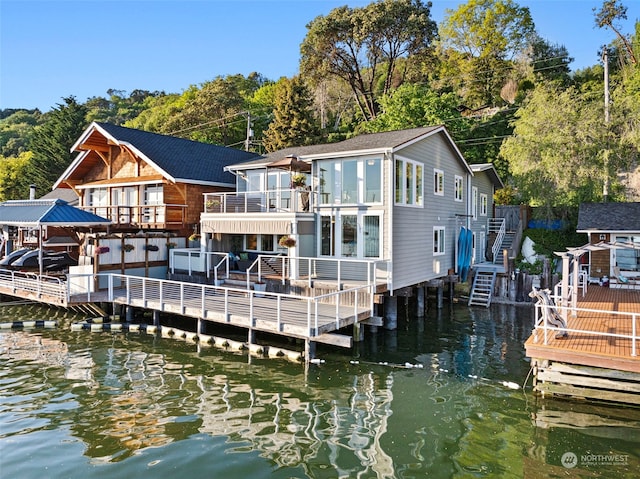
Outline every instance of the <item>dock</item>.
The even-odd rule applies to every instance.
[[[576,310],[559,307],[560,311],[567,309],[567,337],[556,337],[565,331],[545,325],[539,310],[536,315],[536,323],[531,335],[525,343],[526,354],[531,360],[534,377],[534,390],[544,396],[562,396],[592,400],[640,405],[640,290],[618,289],[590,285],[583,295],[580,291]]]

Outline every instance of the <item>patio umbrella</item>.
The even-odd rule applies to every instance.
[[[292,172],[296,172],[307,173],[311,172],[311,164],[310,164],[298,159],[296,155],[290,155],[282,159],[266,164],[267,168],[277,168],[287,170]]]

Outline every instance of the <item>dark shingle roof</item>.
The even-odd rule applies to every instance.
[[[47,200],[38,199],[40,200],[13,200],[0,203],[0,225],[22,225],[27,226],[40,224],[54,226],[79,226],[106,225],[111,223],[111,221],[86,211],[81,210],[70,205],[61,199]]]
[[[95,123],[102,129],[118,141],[127,143],[133,146],[151,161],[174,179],[201,182],[207,182],[235,184],[235,176],[223,170],[226,165],[241,163],[256,158],[257,154],[231,148],[210,144],[118,126],[106,123]]]
[[[577,231],[586,231],[590,230],[603,231],[621,231],[640,232],[640,203],[636,202],[634,203],[584,203],[580,205],[578,220]]]

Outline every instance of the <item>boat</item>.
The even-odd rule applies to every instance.
[[[42,271],[59,271],[71,266],[79,263],[73,258],[67,252],[45,251],[42,252]],[[25,253],[15,261],[11,263],[10,267],[17,269],[39,269],[39,264],[40,250],[36,249]]]
[[[30,248],[20,248],[22,249],[15,250],[3,257],[0,261],[0,267],[5,266],[10,266],[13,262],[17,261],[20,257],[29,252],[34,250]]]

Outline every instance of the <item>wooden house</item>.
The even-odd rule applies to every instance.
[[[625,278],[634,278],[640,279],[640,203],[636,202],[629,203],[584,203],[580,205],[578,219],[577,232],[588,234],[590,244],[606,243],[613,246],[591,251],[588,259],[589,277],[594,278],[602,278],[606,276],[616,282],[617,276],[621,275]]]
[[[492,168],[480,170],[478,182],[473,184],[474,174],[444,127],[438,126],[360,135],[341,142],[283,149],[256,160],[227,167],[237,176],[237,192],[232,195],[207,195],[200,230],[207,236],[210,249],[248,255],[284,255],[303,258],[310,257],[338,261],[385,262],[388,290],[396,291],[453,274],[456,267],[457,238],[461,227],[471,228],[472,191],[477,191],[478,214],[473,220],[479,225],[490,217],[494,186],[500,183]],[[291,246],[283,247],[282,237],[292,239]]]
[[[80,247],[80,265],[93,265],[93,272],[112,270],[122,272],[134,270],[138,273],[149,275],[153,266],[156,276],[165,276],[167,264],[167,247],[184,246],[189,236],[198,232],[204,193],[235,190],[235,177],[224,169],[228,164],[236,164],[255,158],[255,154],[229,148],[103,123],[93,122],[83,133],[70,150],[79,153],[54,186],[54,190],[71,189],[78,195],[78,207],[111,221],[109,226],[93,228],[91,232],[83,236]]]

